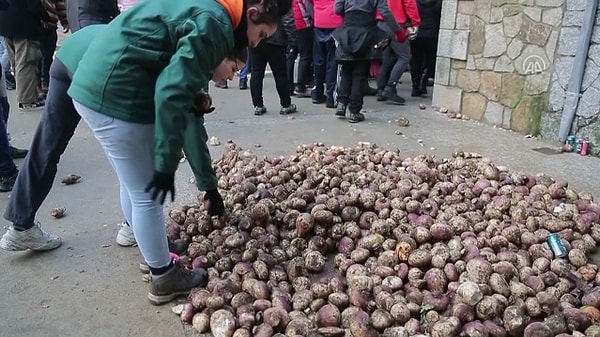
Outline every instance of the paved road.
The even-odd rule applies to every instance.
[[[188,336],[193,334],[170,311],[170,305],[154,307],[146,299],[147,286],[137,269],[139,256],[136,249],[117,247],[114,241],[120,216],[117,181],[95,139],[85,125],[80,125],[60,164],[59,178],[71,172],[83,176],[82,183],[64,187],[58,182],[41,209],[38,218],[46,229],[61,234],[65,244],[59,249],[43,254],[27,252],[13,253],[0,252],[0,337],[41,337]],[[278,114],[278,102],[271,77],[265,80],[266,104],[273,111],[261,117],[253,116],[248,92],[240,92],[234,82],[228,90],[211,89],[218,111],[206,119],[209,132],[224,142],[229,139],[260,154],[285,154],[293,152],[297,145],[317,141],[332,145],[353,145],[360,141],[376,143],[390,148],[397,147],[408,157],[425,152],[447,157],[457,148],[480,153],[494,160],[497,164],[530,173],[544,172],[569,181],[574,188],[592,191],[597,196],[600,192],[600,184],[593,174],[600,171],[600,160],[573,155],[546,155],[530,150],[535,147],[556,145],[470,121],[451,120],[429,109],[419,110],[416,103],[430,101],[411,99],[405,107],[378,104],[373,98],[367,98],[367,122],[354,125],[335,119],[332,111],[312,104],[306,99],[296,100],[300,111],[293,119]],[[16,146],[28,146],[40,112],[21,113],[14,108],[9,125]],[[183,164],[177,176],[177,203],[194,202],[197,192],[189,181],[192,172]],[[403,135],[396,135],[395,121],[400,117],[406,117],[412,122],[410,127],[402,129]],[[49,214],[52,207],[67,207],[67,216],[59,220],[52,219]],[[220,156],[223,146],[216,146],[211,148],[214,159]],[[9,194],[0,194],[0,208],[4,209]],[[408,96],[408,87],[405,83],[401,89],[401,95]]]

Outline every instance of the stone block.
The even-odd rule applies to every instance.
[[[440,21],[440,29],[455,29],[456,19],[458,8],[458,0],[443,0],[442,3],[442,13]]]
[[[491,10],[492,6],[491,4],[491,0],[476,0],[478,1],[474,1],[474,15],[476,16],[485,22],[489,22],[490,20]]]
[[[479,90],[480,86],[480,71],[465,70],[458,70],[456,82],[456,86],[460,87],[465,92],[475,92]]]
[[[558,45],[558,53],[561,55],[574,56],[577,49],[581,29],[574,27],[566,27],[561,29]]]
[[[467,60],[467,53],[469,37],[469,31],[463,30],[456,30],[440,29],[439,34],[438,52],[438,56],[446,57],[456,59],[463,60]]]
[[[545,71],[550,67],[550,63],[545,53],[545,49],[541,47],[534,45],[527,45],[524,49],[522,53],[514,62],[516,71],[520,74],[524,74],[526,75],[530,74],[541,73]]]
[[[504,32],[507,37],[513,38],[519,34],[523,20],[523,14],[519,14],[517,15],[516,15],[504,18],[503,22],[503,26]]]
[[[597,65],[600,65],[600,45],[598,44],[595,44],[591,45],[588,51],[588,55],[589,59],[593,60]]]
[[[455,24],[456,29],[461,30],[469,30],[470,28],[471,16],[466,14],[458,13],[456,19],[456,26]]]
[[[565,89],[561,87],[557,81],[553,81],[551,85],[549,99],[549,107],[550,111],[558,112],[562,112],[564,106],[565,98]]]
[[[476,69],[479,70],[493,70],[496,60],[496,58],[480,58],[475,60]]]
[[[485,43],[483,51],[483,57],[496,57],[501,55],[505,53],[507,48],[507,39],[504,33],[503,25],[500,23],[496,24],[490,24],[485,27]]]
[[[497,102],[492,101],[488,101],[484,117],[484,120],[493,125],[502,126],[503,120],[504,106]]]
[[[554,73],[556,77],[556,82],[564,89],[568,88],[569,79],[570,79],[574,61],[574,57],[564,56],[557,59],[554,66]]]
[[[586,62],[585,70],[581,89],[583,91],[587,90],[597,79],[600,75],[600,67],[593,59],[589,58]]]
[[[525,80],[524,76],[517,74],[502,74],[501,87],[499,101],[504,105],[509,107],[514,108],[520,100],[523,93],[523,89]]]
[[[564,4],[565,0],[536,0],[536,5],[542,7],[560,7]]]
[[[548,39],[545,49],[546,55],[548,58],[550,63],[553,63],[555,58],[558,40],[559,36],[559,32],[557,30],[553,30],[549,38]]]
[[[504,13],[503,8],[497,7],[492,7],[491,10],[490,14],[490,18],[489,23],[498,23],[502,22],[504,17]]]
[[[518,38],[513,38],[511,42],[509,44],[507,48],[507,53],[506,55],[512,60],[514,60],[521,55],[524,45],[522,41]]]
[[[494,71],[497,72],[501,73],[514,72],[515,68],[514,67],[513,61],[506,55],[501,55],[496,61],[494,65]]]
[[[587,0],[566,0],[566,5],[567,10],[572,11],[583,11],[587,5]],[[544,0],[540,0],[542,1]]]
[[[476,66],[475,60],[476,60],[475,56],[471,55],[468,55],[467,60],[466,67],[465,69],[469,70],[473,70],[477,69]]]
[[[541,7],[525,7],[522,12],[532,20],[536,22],[537,22],[541,21],[542,9]]]
[[[540,46],[545,46],[549,36],[552,30],[552,26],[542,23],[536,22],[532,20],[525,16],[522,23],[520,32],[522,40],[526,43],[533,44]]]
[[[506,129],[510,129],[510,122],[512,113],[512,109],[508,107],[504,107],[502,124],[502,128]]]
[[[486,97],[478,93],[464,93],[462,99],[462,107],[461,112],[468,116],[472,119],[480,121],[483,117],[485,113],[487,106],[488,101]]]
[[[549,89],[550,80],[552,75],[550,71],[546,71],[541,73],[528,75],[527,74],[524,86],[524,95],[538,95],[547,92]]]
[[[454,69],[465,69],[466,67],[467,61],[460,60],[454,59],[452,59],[451,62],[451,68]]]
[[[458,1],[458,13],[466,15],[473,15],[474,11],[474,7],[475,1]]]
[[[451,69],[450,71],[449,82],[449,86],[456,86],[457,81],[458,71],[457,69]]]
[[[449,109],[457,111],[461,111],[462,96],[463,94],[461,89],[454,87],[447,86],[436,84],[434,84],[434,88],[432,101],[432,105],[437,107],[444,106]]]
[[[483,71],[481,74],[481,84],[479,92],[490,100],[497,101],[499,97],[502,85],[502,74],[492,71]]]
[[[596,24],[598,25],[594,26],[591,39],[591,43],[596,43],[596,44],[600,43],[600,24]]]
[[[559,8],[548,8],[543,10],[542,17],[542,22],[549,25],[556,27],[560,26],[561,23],[563,19],[563,11],[562,7],[557,7]]]
[[[546,112],[548,103],[546,97],[543,95],[539,95],[535,96],[523,96],[520,101],[514,109],[511,116],[511,129],[520,132],[537,134],[539,131],[542,113]]]
[[[522,6],[520,5],[511,5],[509,4],[502,7],[504,17],[508,17],[516,15],[522,13]]]
[[[451,62],[450,58],[442,57],[437,57],[436,63],[435,74],[435,82],[442,85],[449,85],[449,81],[451,66]]]
[[[556,140],[558,136],[560,121],[561,117],[561,113],[551,112],[542,115],[541,124],[541,136],[547,139],[552,139]]]
[[[469,45],[469,49],[468,51],[470,55],[475,55],[483,53],[484,47],[486,41],[485,32],[485,22],[477,17],[472,17],[471,22],[470,36]]]
[[[583,23],[584,13],[583,11],[568,11],[564,14],[564,18],[562,21],[562,26],[568,27],[572,27],[574,26],[578,27],[582,27]]]
[[[598,99],[600,96],[600,84],[598,84],[590,87],[582,93],[577,110],[576,115],[581,117],[588,118],[592,117],[596,115],[600,112],[600,106],[598,103]]]

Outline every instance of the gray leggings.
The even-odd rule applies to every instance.
[[[150,193],[145,192],[146,187],[153,177],[154,139],[154,124],[141,124],[124,121],[95,111],[74,100],[72,101],[77,111],[86,122],[100,143],[118,177],[120,184],[120,195],[122,211],[132,228],[141,253],[150,267],[159,268],[169,265],[171,261],[169,253],[163,214],[163,207],[158,200],[152,200]]]

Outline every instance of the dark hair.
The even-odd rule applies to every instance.
[[[246,47],[238,47],[236,46],[235,48],[228,53],[227,53],[225,57],[230,59],[237,60],[241,61],[245,63],[247,62],[248,53]]]
[[[253,21],[253,23],[258,24],[277,24],[281,21],[281,17],[290,11],[292,5],[291,0],[247,0],[247,4],[246,8],[250,6],[257,5],[262,5],[261,10],[257,16]]]

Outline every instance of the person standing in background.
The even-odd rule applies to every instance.
[[[5,79],[7,90],[15,90],[16,84],[14,76],[11,70],[10,58],[8,52],[6,45],[5,38],[2,36],[0,36],[0,64],[3,70],[3,75]]]
[[[117,0],[66,0],[67,18],[72,32],[75,32],[84,27],[93,24],[104,24],[109,22],[120,13],[118,6]]]
[[[270,37],[264,40],[251,50],[250,56],[252,64],[250,86],[252,101],[254,108],[254,115],[259,116],[266,113],[267,109],[264,104],[263,95],[263,82],[267,64],[270,66],[275,82],[281,105],[280,114],[285,115],[297,112],[296,105],[292,104],[291,101],[286,62],[286,47],[295,43],[295,27],[291,10],[282,16],[282,20],[278,25],[277,31]]]
[[[42,32],[40,42],[42,56],[38,66],[39,82],[39,89],[40,93],[45,99],[48,89],[50,65],[52,62],[58,39],[57,30],[59,20],[63,29],[63,33],[67,33],[69,30],[69,26],[66,13],[66,6],[64,0],[42,0],[44,7],[52,20],[42,22]]]
[[[244,90],[248,89],[248,80],[247,78],[249,73],[251,69],[251,65],[250,50],[248,50],[248,59],[244,66],[240,69],[239,74],[239,88],[240,90]]]
[[[412,83],[412,91],[411,96],[416,97],[427,95],[427,82],[429,78],[433,78],[435,69],[438,39],[442,6],[442,0],[417,0],[418,7],[422,20],[418,35],[415,39],[410,42],[410,46],[412,54],[410,64]]]
[[[44,100],[39,98],[37,90],[38,77],[37,72],[38,63],[41,57],[40,44],[40,39],[42,32],[42,22],[51,20],[50,16],[43,6],[41,0],[21,0],[12,2],[6,11],[0,11],[0,36],[4,36],[11,61],[15,73],[17,97],[19,109],[24,110],[36,110],[44,106]]]
[[[314,77],[314,85],[312,93],[312,103],[317,104],[325,102],[328,108],[335,108],[334,92],[336,87],[338,66],[336,61],[335,54],[336,46],[331,34],[334,30],[342,24],[343,18],[334,12],[334,4],[335,0],[309,0],[313,6],[314,36],[313,55]]]
[[[298,72],[296,84],[294,90],[294,94],[299,98],[307,97],[307,89],[312,82],[313,74],[313,46],[314,42],[313,13],[312,3],[307,0],[293,0],[292,5],[294,19],[296,30],[296,44],[294,47],[300,57],[298,64]],[[291,73],[289,68],[288,71],[291,77],[290,82],[294,84],[294,69],[296,56],[291,63]]]
[[[391,40],[389,46],[383,51],[382,60],[382,66],[377,78],[377,101],[384,101],[389,100],[397,104],[405,104],[405,99],[397,94],[396,87],[401,77],[408,69],[410,57],[410,47],[407,39],[414,39],[421,21],[418,10],[416,0],[388,0],[388,5],[397,22],[402,29],[396,38]],[[388,29],[383,17],[378,12],[378,27],[389,34],[393,34]]]

